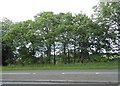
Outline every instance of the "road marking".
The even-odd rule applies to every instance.
[[[97,72],[96,72],[96,74],[101,74]]]
[[[32,73],[1,73],[5,75],[5,74],[8,75],[6,74],[11,75],[27,75]]]
[[[96,72],[64,72],[61,74],[96,74]],[[98,73],[97,72],[97,74],[98,74]]]
[[[35,75],[37,73],[1,73],[4,75],[28,75],[32,74]]]
[[[100,74],[104,75],[109,74],[119,74],[116,72],[63,72],[60,74],[97,74],[95,75]]]
[[[109,74],[119,74],[116,72],[63,72],[60,74],[97,74],[95,75],[100,74],[104,75]],[[36,72],[31,73],[27,72],[23,73],[16,73],[18,72],[14,73],[8,73],[10,72],[7,73],[3,72],[5,73],[0,73],[2,75],[28,75],[33,74],[31,75],[40,74],[38,73],[34,73]]]
[[[35,74],[37,73],[33,73],[31,74]]]

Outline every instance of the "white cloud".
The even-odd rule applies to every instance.
[[[52,11],[56,13],[62,12],[66,12],[79,13],[81,10],[84,14],[85,13],[90,16],[90,15],[93,11],[92,12],[92,7],[97,4],[98,0],[0,0],[1,5],[0,6],[0,20],[2,17],[6,17],[12,20],[13,21],[20,21],[30,19],[32,19],[37,13],[45,11]]]

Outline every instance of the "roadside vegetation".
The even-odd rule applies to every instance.
[[[120,21],[120,2],[115,2],[103,3],[103,2],[98,5],[93,7],[95,13],[92,16],[92,18],[90,18],[85,14],[81,13],[73,15],[73,14],[69,12],[67,13],[60,13],[56,14],[52,12],[46,12],[38,13],[35,17],[34,15],[34,20],[30,20],[18,22],[13,22],[6,18],[2,18],[4,19],[0,22],[0,30],[2,33],[2,40],[0,37],[0,41],[2,41],[2,60],[3,70],[27,70],[25,69],[31,70],[36,69],[34,70],[43,69],[49,69],[47,70],[54,69],[96,69],[117,68],[118,60],[120,57],[119,47]]]
[[[83,63],[69,64],[55,64],[57,65],[50,64],[40,65],[42,64],[25,65],[26,66],[21,65],[17,65],[5,66],[2,67],[2,71],[17,70],[80,70],[84,69],[82,70],[86,69],[84,70],[89,69],[117,69],[118,67],[118,61],[113,61],[109,62],[105,63],[107,62],[98,62],[90,63],[92,62],[87,63]]]

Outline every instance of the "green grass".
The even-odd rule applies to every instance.
[[[0,66],[0,72],[2,70],[2,66]]]
[[[2,69],[3,71],[8,70],[62,70],[77,69],[111,69],[118,68],[118,62],[116,61],[112,61],[110,62],[100,62],[94,63],[96,62],[92,63],[86,63],[80,64],[82,63],[76,64],[60,64],[54,65],[52,64],[48,65],[50,64],[43,65],[39,65],[41,64],[37,65],[39,64],[34,65],[36,64],[30,65],[26,65],[24,66],[20,65],[16,65],[6,66],[2,67]]]

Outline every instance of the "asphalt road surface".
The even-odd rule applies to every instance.
[[[2,83],[7,85],[7,84],[17,84],[17,85],[18,86],[18,84],[31,84],[31,85],[28,86],[32,86],[32,84],[37,84],[41,84],[40,86],[42,86],[42,84],[43,84],[47,84],[43,86],[58,86],[60,85],[58,84],[62,84],[59,86],[71,86],[73,85],[74,86],[73,84],[77,84],[75,86],[80,86],[78,85],[81,84],[101,84],[105,85],[104,84],[110,84],[111,83],[113,84],[118,83],[118,71],[117,69],[114,69],[110,70],[36,70],[20,71],[3,71],[2,74]],[[97,86],[101,86],[102,85],[97,85]],[[95,86],[93,85],[92,85],[90,86]],[[15,85],[11,85],[13,86]],[[23,86],[25,85],[21,85]],[[86,86],[88,85],[84,85]],[[108,86],[106,85],[104,86]],[[109,86],[111,85],[107,85]],[[111,86],[113,86],[112,84]]]

